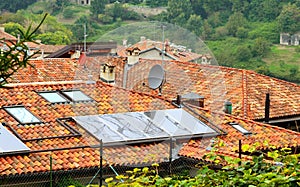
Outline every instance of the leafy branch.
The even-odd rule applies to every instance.
[[[0,87],[4,87],[4,86],[9,78],[20,69],[23,68],[27,67],[27,65],[34,66],[29,63],[29,59],[35,55],[40,51],[36,51],[32,54],[29,54],[29,48],[26,43],[27,42],[31,42],[36,43],[34,39],[36,35],[35,34],[37,31],[41,26],[45,20],[48,14],[46,13],[41,21],[38,26],[31,31],[31,24],[24,33],[21,29],[17,29],[20,33],[20,40],[16,41],[17,42],[9,40],[9,44],[3,44],[7,46],[7,49],[5,49],[1,50],[0,59]],[[1,38],[0,42],[5,43],[5,38]]]

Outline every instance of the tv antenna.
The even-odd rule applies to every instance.
[[[148,84],[150,88],[154,90],[158,88],[159,90],[159,95],[161,95],[162,87],[163,84],[165,79],[165,72],[162,66],[158,64],[156,65],[154,65],[151,69],[148,76]]]

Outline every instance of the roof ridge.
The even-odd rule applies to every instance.
[[[248,103],[247,96],[248,95],[247,92],[247,72],[246,70],[242,70],[242,94],[243,98],[242,99],[243,115],[244,117],[248,116],[247,113],[248,115],[247,107]]]
[[[4,86],[9,88],[10,87],[28,86],[36,86],[40,85],[44,86],[49,85],[66,84],[79,84],[86,83],[86,81],[80,80],[75,80],[71,81],[56,81],[40,82],[34,82],[18,83],[9,83],[4,85]]]

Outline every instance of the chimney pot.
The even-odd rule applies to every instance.
[[[145,41],[146,39],[146,37],[145,36],[141,36],[140,39],[140,41]]]
[[[176,102],[177,105],[180,106],[181,106],[181,95],[177,95]]]
[[[232,114],[232,103],[229,101],[225,101],[224,105],[225,109],[225,113],[230,114]]]

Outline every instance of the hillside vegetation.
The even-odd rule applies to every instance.
[[[284,47],[279,45],[279,32],[297,33],[300,29],[300,0],[284,0],[280,1],[276,0],[225,0],[221,1],[217,0],[116,0],[93,0],[91,6],[76,5],[67,0],[32,0],[22,7],[18,6],[18,9],[6,2],[0,2],[1,17],[0,21],[10,33],[16,35],[16,28],[22,29],[30,24],[31,21],[36,22],[41,18],[43,13],[49,12],[50,14],[38,34],[37,39],[41,39],[45,44],[68,44],[72,42],[82,42],[84,37],[84,24],[88,32],[87,41],[94,41],[104,34],[124,24],[140,21],[146,21],[150,20],[167,22],[175,24],[185,28],[199,36],[209,47],[215,56],[220,65],[240,68],[251,69],[264,74],[299,83],[300,79],[299,71],[300,66],[299,47],[293,46]],[[15,0],[14,3],[20,3],[20,0]]]

